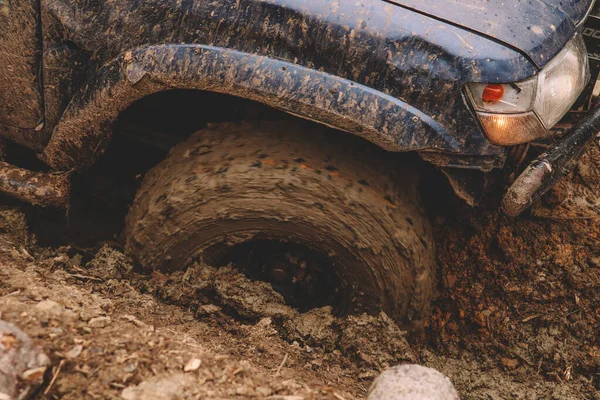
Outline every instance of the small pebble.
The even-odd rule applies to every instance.
[[[45,367],[40,367],[27,370],[23,372],[20,376],[22,380],[27,381],[34,381],[43,377],[47,369],[47,367],[43,366]]]
[[[518,360],[509,358],[501,358],[501,363],[506,367],[510,369],[513,369],[517,367],[518,365]]]
[[[272,394],[272,390],[270,388],[259,386],[261,387],[257,387],[255,390],[258,395],[262,397],[267,397],[271,395]]]
[[[221,312],[221,308],[215,305],[209,304],[205,305],[203,305],[198,308],[197,312],[197,316],[207,316]]]
[[[78,357],[81,353],[83,349],[83,345],[80,344],[75,346],[65,354],[66,358],[70,359],[74,359]]]
[[[193,358],[186,363],[184,367],[184,372],[190,372],[198,370],[201,364],[201,360],[196,358]]]
[[[112,322],[110,317],[97,317],[89,320],[88,325],[93,328],[103,328],[111,324],[111,322]]]

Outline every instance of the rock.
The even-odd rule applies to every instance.
[[[78,357],[82,352],[83,348],[83,345],[79,344],[75,346],[65,354],[66,358],[69,359],[74,359]]]
[[[248,398],[255,397],[255,392],[251,387],[245,386],[238,386],[235,391],[236,395],[244,397],[244,398]]]
[[[260,386],[255,388],[256,393],[260,396],[264,398],[269,396],[272,394],[272,390],[271,389],[267,387]]]
[[[39,379],[42,379],[48,367],[44,366],[42,367],[41,367],[29,369],[23,372],[20,377],[23,381],[35,381]]]
[[[418,365],[407,364],[405,365],[396,366],[385,371],[374,381],[368,393],[368,400],[461,400],[453,385],[446,376],[434,369]]]
[[[111,324],[111,322],[112,322],[110,317],[95,317],[97,318],[93,318],[88,321],[88,325],[93,328],[103,328]]]
[[[207,316],[220,313],[221,311],[221,307],[211,304],[206,304],[208,305],[203,305],[199,306],[197,311],[196,316],[200,317],[201,316]]]
[[[501,358],[501,363],[506,367],[510,369],[513,369],[517,367],[518,365],[518,360],[509,358]]]
[[[50,363],[49,358],[37,348],[26,334],[13,325],[0,320],[0,400],[23,400],[29,398],[43,382],[43,377]]]
[[[154,377],[144,381],[136,386],[131,386],[123,390],[121,394],[122,399],[127,400],[171,400],[187,398],[193,398],[197,382],[193,375],[180,373],[162,377]]]
[[[201,364],[201,360],[196,358],[192,358],[185,364],[184,368],[184,372],[190,372],[198,370]]]

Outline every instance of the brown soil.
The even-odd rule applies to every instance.
[[[303,314],[286,305],[282,297],[266,283],[252,282],[233,268],[195,264],[185,272],[141,274],[115,246],[102,246],[90,260],[79,249],[40,247],[29,233],[24,214],[18,207],[5,206],[0,213],[0,318],[19,326],[44,348],[53,365],[37,398],[160,399],[195,398],[348,399],[364,397],[373,378],[385,367],[405,362],[416,362],[436,368],[449,376],[464,399],[600,399],[600,232],[597,216],[589,207],[579,212],[563,202],[560,190],[586,190],[587,196],[600,196],[600,182],[595,172],[600,166],[600,152],[594,148],[560,189],[544,200],[542,208],[554,210],[549,220],[527,215],[512,221],[493,209],[472,209],[456,204],[435,212],[434,223],[438,246],[438,293],[424,331],[409,338],[386,315],[334,317],[327,306]]]

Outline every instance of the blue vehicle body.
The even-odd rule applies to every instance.
[[[0,33],[0,136],[35,150],[54,171],[83,170],[95,162],[109,145],[113,122],[133,103],[151,94],[172,89],[193,89],[224,93],[247,98],[366,138],[390,151],[416,151],[438,166],[488,171],[504,166],[508,149],[489,142],[466,98],[464,88],[469,82],[502,83],[515,82],[536,75],[581,28],[594,0],[566,0],[559,2],[544,0],[362,0],[351,2],[328,0],[115,0],[107,3],[94,0],[21,0],[0,4],[0,19],[10,29]]]

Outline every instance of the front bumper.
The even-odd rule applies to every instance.
[[[551,188],[564,176],[569,173],[600,131],[600,104],[593,109],[568,132],[562,141],[546,152],[542,154],[526,168],[510,187],[503,197],[502,208],[505,213],[510,216],[517,216],[530,206]]]

